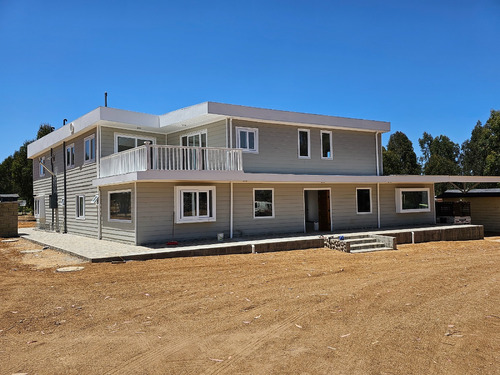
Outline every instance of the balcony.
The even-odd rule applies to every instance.
[[[134,172],[152,170],[177,171],[243,171],[242,164],[242,153],[240,149],[201,147],[192,147],[161,145],[144,145],[139,147],[117,153],[101,158],[99,176],[100,178],[125,174]]]

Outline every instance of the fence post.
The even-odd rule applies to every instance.
[[[145,143],[146,147],[146,170],[152,169],[151,164],[151,143],[150,141],[146,141]]]

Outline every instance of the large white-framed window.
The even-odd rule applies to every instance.
[[[175,199],[176,223],[187,223],[208,222],[212,222],[216,221],[216,186],[177,186],[175,189]]]
[[[95,162],[96,147],[95,146],[95,135],[93,134],[84,139],[84,163],[90,163]]]
[[[310,130],[308,129],[298,129],[298,158],[305,159],[309,159],[310,157]]]
[[[83,195],[77,195],[76,198],[76,208],[75,217],[78,219],[85,219],[85,196]]]
[[[396,210],[397,213],[405,213],[426,212],[431,212],[430,192],[429,188],[395,188]]]
[[[39,159],[39,177],[44,177],[45,175],[45,170],[43,166],[44,166],[46,158],[44,156]]]
[[[132,135],[115,133],[115,144],[114,151],[115,153],[123,151],[137,147],[143,145],[147,141],[151,142],[151,144],[156,144],[156,137],[140,136]]]
[[[182,146],[193,147],[207,147],[207,130],[203,130],[201,131],[195,132],[180,136],[180,143]]]
[[[132,222],[132,197],[131,190],[122,190],[120,191],[112,191],[108,192],[108,221],[125,222]]]
[[[253,218],[275,218],[274,197],[274,188],[253,188]]]
[[[35,218],[42,219],[40,218],[45,218],[45,196],[38,196],[34,198],[34,214]]]
[[[258,128],[236,127],[236,147],[242,149],[242,151],[247,152],[254,153],[258,153]]]
[[[357,214],[371,214],[372,212],[371,188],[356,188],[356,200]]]
[[[74,144],[69,144],[71,145],[66,146],[66,168],[73,168],[75,165],[75,149]]]
[[[332,140],[332,132],[330,131],[326,131],[322,130],[320,131],[321,151],[321,159],[331,160],[333,159]]]

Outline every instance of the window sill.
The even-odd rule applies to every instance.
[[[196,218],[194,219],[178,219],[176,220],[176,224],[185,224],[196,223],[215,222],[216,220],[216,218]]]
[[[404,210],[396,211],[396,213],[406,214],[407,213],[427,213],[432,211],[429,209],[415,209],[413,210]]]

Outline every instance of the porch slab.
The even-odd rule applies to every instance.
[[[181,257],[252,253],[252,251],[259,253],[267,252],[295,250],[324,247],[324,235],[358,233],[362,232],[397,237],[397,244],[436,241],[469,240],[484,239],[484,230],[482,225],[461,225],[459,226],[437,226],[413,228],[405,228],[371,231],[324,232],[306,235],[302,234],[295,235],[291,234],[273,238],[266,237],[244,238],[221,242],[203,243],[188,243],[175,246],[158,245],[150,246],[137,246],[76,235],[51,232],[30,228],[22,228],[19,233],[21,237],[31,241],[78,257],[93,262],[101,262],[123,260],[140,260]]]

